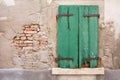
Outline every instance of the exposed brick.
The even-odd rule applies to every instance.
[[[29,50],[33,49],[33,47],[23,47],[23,50]]]
[[[25,43],[33,43],[33,41],[26,40],[26,41],[23,42]]]
[[[26,34],[26,36],[33,36],[33,34],[28,34],[30,33]]]
[[[31,31],[30,27],[27,27],[23,30],[26,31]]]
[[[20,32],[19,36],[25,36],[27,34],[21,33]]]
[[[19,38],[22,40],[26,40],[26,36],[23,36]]]
[[[35,24],[31,25],[32,28],[36,28],[34,29],[39,32],[40,30],[39,26],[40,25]]]
[[[48,49],[46,48],[48,41],[48,40],[46,36],[46,32],[45,34],[42,34],[40,31],[39,33],[40,29],[39,25],[33,24],[31,25],[25,25],[23,31],[23,33],[16,34],[18,35],[14,37],[13,40],[14,43],[18,43],[14,45],[16,46],[15,47],[21,50],[20,52],[22,53],[16,55],[19,57],[20,57],[20,58],[24,63],[25,64],[21,65],[22,68],[29,69],[36,69],[45,67],[47,65],[43,66],[40,65],[41,61],[40,62],[41,57],[39,53],[40,52],[36,52],[35,54],[35,51],[43,50],[44,49]],[[27,55],[31,54],[30,55],[30,56]],[[17,41],[18,40],[20,41]]]
[[[36,31],[24,31],[24,33],[29,33],[34,34],[38,32]]]
[[[28,35],[27,40],[33,40],[33,36],[29,36]]]
[[[13,40],[17,39],[17,40],[21,38],[19,36],[15,36],[14,38],[13,36]]]
[[[34,43],[28,43],[27,46],[29,46],[29,47],[34,45],[32,44]]]
[[[24,28],[29,28],[30,26],[29,25],[25,25]]]
[[[38,28],[39,28],[39,25],[37,24],[32,24],[31,27]]]
[[[18,43],[19,47],[26,47],[28,45],[24,43],[20,43],[19,45]]]
[[[19,44],[20,43],[20,39],[16,39],[18,40],[14,40],[13,43]]]

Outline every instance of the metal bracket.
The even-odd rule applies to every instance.
[[[84,17],[98,17],[99,19],[100,15],[101,14],[85,14]]]
[[[98,57],[94,57],[96,58],[88,58],[84,59],[87,61],[94,60],[99,60],[101,58]]]
[[[73,61],[75,59],[71,58],[55,58],[55,61],[58,62],[60,60],[69,60]]]
[[[67,16],[68,17],[73,16],[73,14],[58,14],[56,17],[58,18],[63,16]]]

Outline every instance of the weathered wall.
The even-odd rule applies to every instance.
[[[56,11],[56,7],[53,3],[51,6],[47,4],[46,0],[19,0],[15,1],[15,6],[12,6],[8,7],[2,2],[0,6],[0,11],[1,9],[0,16],[3,17],[7,17],[7,19],[5,20],[0,20],[0,31],[4,32],[5,33],[1,36],[0,37],[0,68],[15,68],[34,69],[47,69],[51,67],[52,65],[51,59],[52,53],[55,53],[56,45],[56,19],[55,15]],[[32,27],[31,29],[31,24],[39,24],[39,27],[36,28]],[[24,26],[25,25],[29,26],[28,28]]]
[[[76,0],[72,1],[66,0],[57,0],[53,1],[50,5],[45,1],[47,0],[16,0],[16,4],[15,6],[7,7],[3,2],[0,6],[0,16],[2,17],[6,16],[8,20],[0,20],[0,31],[3,31],[4,33],[0,38],[0,68],[15,68],[34,69],[47,69],[51,67],[56,67],[57,65],[53,60],[54,57],[57,57],[57,26],[56,19],[57,9],[59,5],[99,5],[100,12],[100,16],[99,37],[100,35],[99,44],[99,54],[102,59],[104,67],[109,68],[115,68],[113,67],[119,68],[120,65],[119,60],[119,50],[119,43],[120,45],[119,36],[119,20],[118,18],[119,14],[118,10],[116,10],[119,5],[117,1],[117,0],[113,2],[113,0],[109,1],[105,1],[105,9],[104,6],[104,0],[96,0],[92,1],[86,0]],[[30,39],[32,42],[28,44],[23,44],[23,45],[28,47],[26,49],[18,47],[15,46],[14,38],[16,37],[20,37],[20,34],[23,34],[25,29],[25,25],[31,26],[31,24],[39,24],[39,29],[40,29],[37,33],[33,33],[33,35],[29,36],[29,39],[27,37],[25,33],[20,42],[25,43],[24,40],[28,40]],[[34,29],[27,29],[28,31],[30,30],[34,31]],[[104,15],[105,17],[105,23],[104,20]],[[111,5],[113,6],[111,8],[110,4]],[[104,8],[105,10],[105,15],[104,12]],[[114,16],[112,15],[117,14]],[[18,46],[22,45],[20,44],[21,45],[16,45]]]
[[[45,0],[17,0],[15,6],[8,7],[4,4],[0,5],[0,9],[1,11],[0,16],[7,16],[7,20],[4,20],[0,21],[0,30],[5,32],[0,38],[0,64],[1,62],[0,68],[15,68],[34,69],[48,69],[48,68],[57,66],[58,65],[54,62],[53,61],[53,57],[57,57],[57,28],[56,19],[57,9],[59,5],[99,5],[100,15],[100,24],[103,22],[104,18],[104,1],[102,0],[96,0],[92,1],[86,0],[87,1],[82,0],[78,0],[70,1],[66,0],[62,1],[58,0],[54,1],[49,5]],[[25,26],[23,25],[31,26],[31,24],[39,24],[39,29],[40,29],[37,33],[35,32],[31,33],[33,34],[29,36],[30,38],[28,39],[24,30],[26,30]],[[105,56],[101,54],[103,54],[103,46],[101,42],[103,39],[100,37],[100,57],[101,57]],[[16,45],[16,41],[13,39],[17,39],[21,41],[17,41],[17,46],[14,45]],[[34,29],[27,29],[29,32],[29,30],[33,30],[34,32]],[[26,45],[26,40],[28,40],[27,43]],[[29,40],[29,39],[32,41],[31,43]],[[42,40],[44,42],[41,44]],[[36,42],[37,40],[38,42],[38,43]],[[21,37],[22,35],[22,39]],[[37,43],[37,47],[36,45]],[[22,45],[22,49],[21,47]],[[53,62],[53,66],[52,64]]]
[[[40,79],[45,80],[52,80],[51,70],[28,70],[14,69],[0,69],[0,80],[42,80]]]
[[[110,52],[109,51],[109,55],[112,55],[112,61],[114,70],[115,69],[119,69],[120,67],[120,61],[119,63],[120,59],[120,53],[119,55],[120,51],[119,49],[120,47],[120,19],[119,21],[120,17],[119,19],[120,13],[120,8],[119,10],[120,4],[119,6],[120,1],[118,0],[105,0],[105,22],[109,22],[112,21],[113,22],[113,26],[111,34],[113,33],[114,34],[109,37],[114,38],[114,41],[113,39],[109,39],[111,40],[111,43],[109,43],[109,47],[115,46],[112,48],[108,50],[110,51],[111,49],[112,53]],[[107,40],[106,42],[108,42]],[[109,58],[110,60],[110,57]]]

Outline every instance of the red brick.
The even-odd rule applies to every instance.
[[[19,38],[18,40],[13,40],[13,43],[17,44],[21,43],[20,42]]]
[[[28,43],[27,46],[32,47],[33,45],[33,43]]]
[[[39,28],[39,25],[37,24],[32,24],[31,27],[38,28]]]
[[[28,50],[29,49],[30,50],[34,48],[32,47],[23,47],[23,50]]]
[[[20,39],[19,36],[15,36],[14,35],[13,40],[17,40]]]
[[[31,31],[31,29],[32,28],[28,27],[23,30],[27,31]]]
[[[23,42],[25,43],[33,43],[33,41],[26,40],[26,41]]]
[[[28,34],[30,33],[26,34],[26,36],[33,36],[33,34]]]
[[[25,25],[24,28],[29,28],[30,26],[29,25]]]
[[[33,40],[33,36],[28,36],[27,39],[29,40]]]
[[[19,47],[26,47],[28,45],[24,43],[20,43],[19,45],[18,43]]]
[[[26,36],[21,36],[20,39],[22,40],[26,40]]]
[[[38,32],[36,31],[24,31],[24,33],[29,33],[34,34]]]
[[[24,33],[20,33],[19,36],[25,36],[25,34]]]

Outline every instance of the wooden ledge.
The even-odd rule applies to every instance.
[[[104,75],[104,68],[85,68],[75,69],[61,68],[52,68],[52,75]]]

